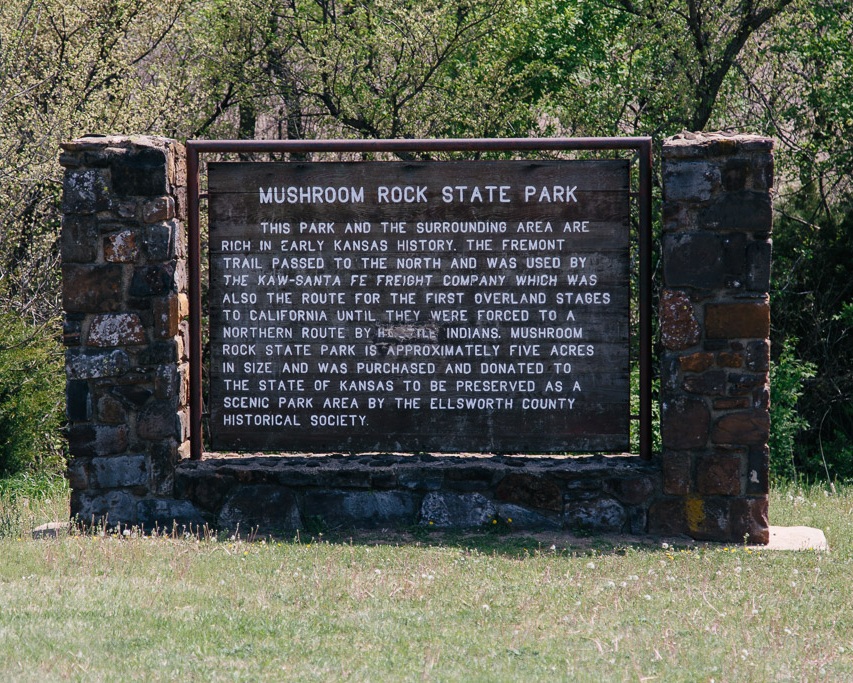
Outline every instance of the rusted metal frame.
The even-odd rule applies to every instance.
[[[533,151],[636,150],[639,156],[639,253],[640,347],[639,367],[640,384],[640,457],[647,460],[652,458],[652,394],[651,389],[652,345],[651,296],[652,291],[651,264],[652,259],[651,198],[652,140],[648,137],[623,138],[545,138],[366,140],[191,140],[186,142],[188,197],[190,333],[190,427],[191,459],[201,459],[202,452],[201,284],[199,190],[199,154],[204,153],[274,153],[343,152]]]

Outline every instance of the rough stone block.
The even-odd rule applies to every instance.
[[[769,447],[766,445],[757,445],[749,447],[747,462],[746,493],[751,495],[760,494],[769,494]]]
[[[663,402],[661,431],[663,446],[668,449],[681,450],[703,447],[708,442],[710,422],[710,412],[703,400],[681,397],[677,397],[672,400]]]
[[[180,441],[180,426],[175,405],[169,401],[151,401],[140,411],[137,421],[137,434],[140,438],[148,440],[158,440],[172,438]]]
[[[720,169],[714,164],[701,160],[685,160],[671,161],[664,161],[663,170],[665,197],[667,201],[705,201],[709,199],[714,191],[720,184]]]
[[[732,541],[731,533],[729,501],[725,499],[692,496],[685,499],[684,506],[688,532],[692,537],[699,540],[720,541]]]
[[[89,488],[89,477],[88,472],[89,462],[89,458],[72,458],[68,464],[66,472],[66,476],[69,486],[73,490],[84,490]]]
[[[105,236],[103,242],[104,260],[113,263],[131,263],[136,261],[140,255],[135,233],[131,230],[123,230]]]
[[[735,496],[741,494],[741,476],[742,460],[740,456],[735,455],[715,453],[698,457],[696,465],[696,489],[698,493],[705,495],[724,495]]]
[[[140,454],[106,457],[96,457],[92,459],[90,467],[94,488],[125,488],[145,486],[147,482],[147,474],[145,460],[145,456]]]
[[[665,451],[662,455],[662,468],[663,492],[667,495],[683,495],[692,492],[691,454],[682,452]]]
[[[714,444],[752,445],[760,446],[768,443],[770,422],[768,411],[759,409],[752,410],[728,414],[721,417],[715,422],[712,430],[711,439]]]
[[[708,396],[720,396],[725,395],[726,391],[727,381],[726,373],[722,370],[713,370],[698,374],[691,374],[685,377],[682,385],[685,391],[689,393],[700,394]]]
[[[66,350],[66,375],[69,380],[82,379],[94,379],[108,377],[115,377],[124,373],[130,368],[130,360],[126,352],[120,349],[104,350],[97,350],[73,348]]]
[[[652,503],[648,512],[648,527],[649,533],[660,535],[669,535],[673,534],[680,535],[688,533],[684,499],[680,498],[661,498]]]
[[[69,421],[74,422],[84,422],[90,419],[91,415],[91,406],[88,380],[69,380],[66,384],[66,416]]]
[[[82,341],[82,323],[85,318],[85,314],[66,313],[63,322],[63,343],[66,347],[79,346]]]
[[[611,498],[600,497],[595,499],[582,501],[571,501],[566,504],[563,518],[565,526],[569,529],[607,533],[618,533],[624,530],[628,518],[625,508],[617,501]]]
[[[98,425],[94,427],[95,437],[91,454],[94,456],[105,456],[122,453],[127,450],[129,442],[128,426],[124,424],[118,425]]]
[[[562,529],[562,521],[528,509],[522,506],[510,503],[496,505],[496,518],[504,522],[509,529],[535,531],[558,531]]]
[[[329,528],[372,528],[408,526],[415,522],[417,509],[416,499],[412,493],[400,491],[370,491],[321,490],[306,492],[303,499],[302,511],[304,519],[319,518]]]
[[[770,351],[770,345],[765,340],[747,343],[746,362],[746,368],[753,372],[765,373],[769,371]]]
[[[153,366],[177,363],[180,359],[177,344],[174,340],[166,340],[153,343],[146,349],[138,354],[138,361],[141,366]]]
[[[130,296],[137,297],[144,297],[161,296],[175,291],[174,278],[175,273],[173,264],[166,264],[162,265],[154,265],[135,267],[131,280],[129,291]]]
[[[660,299],[660,319],[661,341],[665,348],[672,351],[685,350],[697,344],[701,337],[701,328],[695,316],[692,302],[685,292],[670,290],[663,290]]]
[[[302,525],[295,495],[290,489],[268,484],[238,486],[230,495],[220,511],[215,525],[221,529],[235,530],[239,527],[242,534],[248,534],[254,531],[265,533],[298,530]]]
[[[148,258],[152,262],[157,261],[164,262],[176,258],[176,243],[177,221],[170,221],[146,226],[145,231],[146,236],[145,247]]]
[[[769,240],[753,242],[747,247],[746,254],[746,285],[748,289],[752,291],[763,292],[769,291],[770,285],[772,244]]]
[[[713,410],[740,410],[750,408],[750,402],[748,398],[740,397],[726,397],[724,398],[716,398],[713,402]]]
[[[155,147],[144,147],[129,150],[123,154],[118,154],[113,156],[110,162],[113,192],[118,195],[147,196],[160,196],[168,193],[167,172],[167,157],[164,149]]]
[[[768,514],[768,501],[766,496],[752,498],[740,498],[731,502],[731,540],[759,544],[767,544],[770,539],[770,528]]]
[[[71,517],[79,523],[87,526],[105,524],[109,526],[132,524],[136,521],[136,497],[127,491],[119,490],[113,490],[106,493],[92,493],[73,490],[71,497]]]
[[[63,284],[63,307],[66,312],[96,313],[117,311],[122,309],[121,287],[122,283],[122,268],[119,264],[91,265],[64,264],[62,268]]]
[[[700,289],[714,289],[724,285],[725,275],[723,243],[720,236],[707,232],[665,234],[662,241],[664,282],[667,287],[692,287]]]
[[[165,297],[157,298],[152,301],[152,306],[154,322],[154,334],[156,338],[163,339],[168,339],[178,335],[178,328],[181,321],[180,314],[180,305],[178,295],[172,294]]]
[[[770,232],[772,225],[772,212],[771,197],[767,192],[743,190],[745,191],[723,193],[717,196],[711,204],[700,211],[699,216],[699,227],[705,229],[730,230],[740,230],[763,233]]]
[[[740,352],[724,352],[717,353],[716,361],[719,366],[725,368],[741,368],[744,364],[744,355]]]
[[[604,485],[604,490],[615,497],[620,503],[631,505],[637,505],[647,502],[652,496],[656,488],[655,480],[647,476],[628,476],[626,477],[616,477],[605,480]]]
[[[502,502],[513,503],[530,507],[546,509],[558,512],[563,508],[562,494],[558,486],[551,480],[532,475],[519,473],[520,474],[509,473],[501,480],[495,491],[495,497]]]
[[[728,375],[729,393],[733,396],[741,396],[748,395],[767,384],[767,375],[764,373],[760,374],[740,373],[732,373]]]
[[[679,357],[678,361],[681,371],[686,372],[699,373],[709,369],[713,366],[715,361],[714,354],[706,352],[698,352],[688,355]]]
[[[97,220],[94,216],[83,216],[67,215],[63,217],[60,243],[62,260],[64,264],[79,263],[93,263],[98,258],[98,244],[100,233]]]
[[[126,423],[128,419],[127,411],[121,401],[110,395],[106,395],[99,398],[97,404],[97,418],[101,423],[108,424],[119,424]]]
[[[709,304],[705,305],[705,322],[706,336],[710,339],[763,338],[769,337],[770,321],[770,306],[765,300],[760,302]]]
[[[64,175],[62,209],[65,214],[92,214],[110,209],[110,194],[109,175],[105,170],[92,168],[80,168],[78,169],[67,169]]]
[[[146,333],[143,325],[138,315],[133,313],[114,313],[96,315],[90,326],[87,341],[90,346],[97,347],[138,346],[146,343]]]
[[[175,217],[175,201],[173,197],[167,195],[146,201],[143,205],[142,212],[143,219],[145,223],[156,223],[166,221]]]
[[[437,528],[477,528],[488,524],[496,517],[497,509],[492,502],[480,494],[476,493],[461,494],[442,492],[431,492],[425,496],[420,507],[419,524],[425,526],[433,526]]]
[[[175,530],[198,534],[205,528],[208,522],[204,514],[189,501],[185,500],[176,500],[169,498],[148,498],[138,502],[136,510],[137,524],[143,526],[145,530],[161,529],[167,531]]]

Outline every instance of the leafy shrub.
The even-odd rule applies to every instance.
[[[64,405],[64,366],[62,349],[54,337],[55,330],[50,324],[34,328],[13,315],[0,313],[0,477],[30,470],[58,470],[63,464],[62,441],[59,431],[63,417]]]
[[[815,376],[815,364],[797,359],[794,353],[795,340],[788,340],[777,361],[771,364],[770,372],[771,394],[771,427],[769,439],[771,476],[775,479],[795,479],[797,474],[795,461],[796,441],[798,434],[808,427],[808,422],[798,411],[798,403],[803,393],[803,382]]]

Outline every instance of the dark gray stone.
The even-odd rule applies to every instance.
[[[194,506],[190,501],[164,498],[166,499],[147,499],[137,502],[137,523],[147,531],[161,530],[167,532],[174,530],[198,534],[207,526],[207,520],[203,513]]]
[[[360,528],[405,527],[414,523],[417,510],[415,496],[409,492],[399,491],[362,491],[321,490],[306,492],[303,499],[302,512],[305,519],[320,519],[328,528]]]
[[[145,147],[126,152],[113,157],[110,164],[112,173],[112,183],[113,191],[118,195],[151,196],[165,195],[168,191],[168,186],[165,149]]]
[[[567,503],[564,515],[564,520],[567,528],[588,531],[608,533],[618,533],[622,531],[628,518],[625,508],[612,498],[598,498],[590,501],[572,501]]]
[[[298,529],[302,527],[296,498],[291,490],[282,487],[266,484],[239,486],[234,490],[220,510],[216,523],[219,529],[238,530],[244,535],[255,531],[262,533],[271,533]]]
[[[98,257],[99,230],[97,219],[93,216],[83,216],[67,215],[63,217],[60,243],[61,249],[62,262],[67,264],[76,263],[93,263]]]
[[[434,526],[438,528],[474,528],[489,524],[496,516],[497,510],[494,504],[479,493],[460,494],[441,492],[433,492],[425,495],[420,509],[419,524],[425,526]]]
[[[108,526],[114,526],[118,524],[133,524],[136,520],[136,506],[137,498],[129,492],[121,490],[115,490],[104,493],[92,493],[73,490],[71,496],[71,517],[81,524],[88,526],[104,524]]]
[[[85,349],[67,349],[66,354],[66,375],[69,380],[80,379],[93,379],[118,376],[128,370],[130,366],[130,361],[126,352],[118,349],[100,351]]]
[[[558,518],[553,518],[521,506],[509,503],[504,503],[496,505],[496,516],[512,530],[541,531],[557,531],[562,529],[562,520]]]
[[[66,384],[66,416],[69,421],[84,422],[91,418],[91,404],[89,396],[89,385],[87,380],[69,380]]]
[[[663,250],[664,280],[667,287],[693,287],[703,289],[711,289],[721,287],[724,281],[724,244],[719,236],[708,232],[664,234],[663,241]]]
[[[147,484],[147,473],[146,469],[145,456],[141,454],[106,457],[96,457],[92,459],[90,466],[93,486],[97,488],[118,488],[144,486]]]
[[[172,402],[164,401],[152,401],[140,411],[137,421],[137,434],[140,438],[150,440],[158,440],[178,437],[180,429],[176,406]]]

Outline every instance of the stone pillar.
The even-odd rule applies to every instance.
[[[663,495],[649,510],[649,525],[651,533],[685,533],[698,539],[767,544],[769,537],[767,505],[769,457],[769,292],[771,241],[773,164],[771,139],[747,135],[687,134],[668,139],[663,146],[663,184],[662,285],[660,301],[662,436]]]
[[[68,441],[70,456],[71,515],[83,523],[136,524],[170,524],[172,520],[193,521],[198,517],[187,503],[172,502],[175,465],[188,455],[188,331],[185,319],[188,314],[185,220],[187,215],[184,147],[173,140],[151,137],[88,136],[62,145],[61,164],[65,167],[61,243],[66,356]]]

